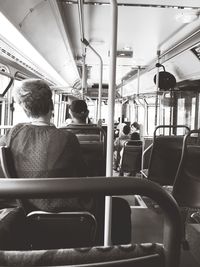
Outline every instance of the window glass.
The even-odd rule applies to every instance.
[[[179,98],[178,100],[177,119],[177,125],[185,125],[185,98]],[[177,130],[177,134],[182,134],[183,130],[178,128]]]
[[[7,87],[11,79],[11,78],[8,77],[3,74],[2,72],[9,73],[9,69],[4,65],[0,64],[0,72],[1,70],[0,75],[0,95],[2,95]]]
[[[25,113],[22,107],[18,104],[14,102],[14,106],[13,119],[13,125],[15,125],[19,123],[29,122],[29,119]],[[14,82],[14,86],[18,86],[20,82],[20,81],[15,80]]]

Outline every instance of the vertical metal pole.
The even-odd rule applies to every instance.
[[[101,112],[102,96],[102,87],[103,71],[103,62],[101,57],[91,45],[89,44],[90,49],[94,52],[99,59],[100,64],[99,67],[100,74],[99,79],[99,84],[98,101],[98,106],[97,119],[97,123],[100,127],[101,125]]]
[[[195,124],[193,125],[195,125],[194,129],[198,129],[199,128],[198,124],[199,120],[199,94],[200,93],[196,92],[196,96],[195,111]]]
[[[117,36],[117,27],[118,13],[117,4],[116,0],[110,0],[111,6],[111,10],[112,28],[111,37],[110,64],[109,82],[108,97],[108,114],[109,114],[108,118],[107,141],[107,148],[106,171],[106,176],[108,177],[113,175],[113,150],[114,128],[114,107],[115,101],[116,71],[116,58]],[[112,197],[106,195],[105,200],[105,218],[104,241],[104,246],[108,246],[111,245],[111,229],[112,201]]]
[[[139,95],[140,87],[140,66],[138,66],[137,79],[137,97]]]
[[[156,94],[155,109],[155,128],[157,125],[157,120],[158,104],[158,98],[159,82],[159,67],[157,67],[156,82]],[[160,61],[160,50],[158,50],[157,53],[157,63],[161,62]]]
[[[6,105],[5,101],[7,100],[3,99],[1,103],[2,107],[1,112],[1,126],[4,126],[5,124],[5,113],[6,115],[5,109]],[[1,129],[1,135],[4,135],[5,134],[4,129]]]
[[[162,124],[165,125],[166,124],[165,117],[165,109],[164,105],[165,93],[163,93],[162,97],[163,101],[162,112]],[[165,127],[163,130],[163,134],[165,135]]]
[[[120,124],[122,124],[123,112],[123,85],[124,81],[122,80],[121,94],[122,100],[120,114]]]
[[[87,82],[86,82],[87,80],[86,75],[87,75],[86,71],[85,56],[86,58],[85,54],[83,55],[82,56],[82,99],[84,99],[84,91],[87,87]]]

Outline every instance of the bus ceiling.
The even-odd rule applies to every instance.
[[[109,48],[110,38],[108,21],[109,17],[109,1],[101,0],[88,1],[63,0],[57,1],[53,0],[47,1],[25,0],[0,0],[1,6],[1,11],[15,27],[18,31],[39,53],[43,60],[29,52],[27,57],[25,49],[21,51],[16,41],[12,43],[16,49],[27,61],[28,69],[33,75],[46,78],[54,82],[54,85],[62,88],[73,87],[75,81],[80,81],[83,70],[83,53],[85,62],[87,79],[87,87],[91,88],[93,84],[99,83],[99,63],[92,50],[84,47],[81,39],[86,38],[89,44],[101,56],[103,63],[103,84],[108,84],[110,52]],[[118,27],[117,68],[116,79],[117,89],[123,88],[123,93],[118,93],[124,97],[139,93],[148,93],[156,90],[153,78],[157,72],[155,65],[158,61],[165,66],[166,70],[174,75],[178,83],[186,79],[200,79],[200,73],[200,62],[198,58],[198,44],[200,40],[200,24],[199,15],[200,1],[145,0],[141,1],[118,0],[118,8],[119,12]],[[81,28],[79,18],[79,2],[82,2],[82,9]],[[140,80],[138,86],[138,69],[140,69]],[[192,64],[187,66],[188,58]],[[2,28],[0,34],[4,34]]]

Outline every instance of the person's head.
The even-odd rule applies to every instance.
[[[26,79],[21,82],[19,86],[14,89],[14,98],[17,103],[23,108],[25,112],[28,117],[37,118],[49,115],[51,118],[52,110],[53,110],[52,93],[50,88],[46,82],[40,79]]]
[[[69,106],[70,113],[72,117],[72,119],[74,119],[77,121],[75,122],[85,123],[89,113],[86,102],[83,100],[74,100],[70,103],[72,104]]]
[[[130,126],[126,125],[123,127],[123,132],[126,136],[127,135],[130,133]]]
[[[133,122],[131,125],[131,128],[134,129],[135,127],[135,130],[140,130],[140,126],[137,122]]]

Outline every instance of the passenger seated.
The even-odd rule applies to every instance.
[[[69,107],[69,112],[71,116],[72,120],[71,124],[82,125],[83,123],[83,125],[87,124],[91,124],[89,119],[88,117],[89,111],[86,102],[83,100],[73,100],[70,106]]]
[[[131,132],[130,139],[133,140],[140,140],[140,126],[137,122],[133,122],[131,125]]]
[[[52,94],[50,87],[44,81],[37,79],[27,79],[22,82],[20,86],[14,89],[14,95],[15,101],[19,103],[23,108],[30,121],[29,123],[21,123],[16,125],[4,136],[0,140],[0,146],[5,145],[10,147],[14,158],[15,168],[17,173],[17,177],[22,178],[58,177],[82,177],[87,175],[86,169],[82,155],[79,143],[76,137],[73,133],[66,131],[64,132],[54,126],[51,122],[51,118],[53,109]],[[27,211],[35,210],[38,209],[46,211],[61,211],[90,210],[93,204],[91,200],[84,201],[83,199],[75,198],[68,198],[66,199],[46,199],[28,200],[23,202]]]
[[[130,126],[126,125],[124,125],[122,132],[122,134],[117,138],[116,139],[114,143],[114,170],[117,170],[118,166],[119,168],[120,158],[121,158],[120,153],[122,149],[125,142],[126,141],[130,139],[129,132],[130,134]]]
[[[19,103],[23,108],[25,112],[30,119],[30,123],[21,123],[16,125],[4,136],[0,140],[0,146],[9,146],[13,155],[17,178],[76,177],[82,177],[87,176],[87,170],[85,166],[80,147],[77,137],[69,131],[63,131],[55,127],[51,122],[51,118],[53,109],[52,94],[51,90],[47,83],[39,79],[28,79],[21,82],[20,86],[14,89],[14,95],[15,101]],[[31,211],[38,210],[53,212],[70,211],[88,211],[92,213],[96,216],[99,227],[99,240],[103,239],[104,211],[104,201],[101,199],[96,199],[89,197],[85,198],[75,197],[74,198],[48,199],[30,199],[22,201],[23,207],[27,213]],[[113,210],[113,243],[126,243],[130,242],[130,207],[125,203],[116,199]]]

